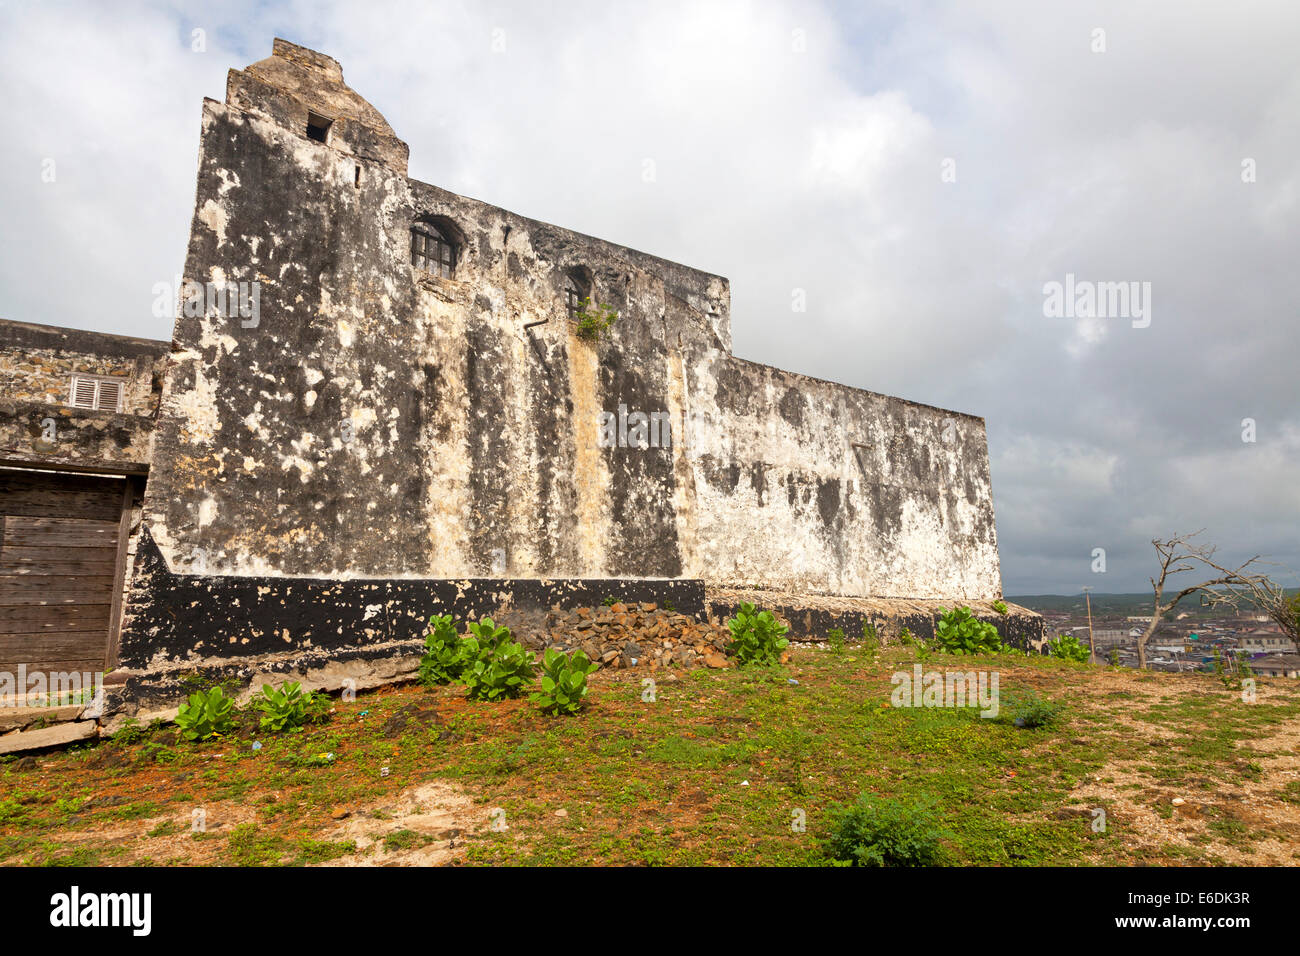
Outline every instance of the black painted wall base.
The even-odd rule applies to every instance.
[[[127,678],[114,706],[174,705],[196,687],[222,683],[242,689],[261,674],[312,675],[312,685],[334,689],[352,683],[359,689],[413,679],[430,614],[450,614],[461,621],[490,616],[522,636],[547,629],[552,608],[596,607],[611,597],[624,602],[652,602],[722,626],[740,604],[736,592],[708,592],[700,579],[330,579],[176,574],[170,571],[146,527],[141,533],[118,661]],[[903,626],[925,640],[933,636],[936,617],[917,608],[916,603],[842,599],[823,606],[814,598],[753,595],[750,599],[790,622],[793,640],[820,641],[836,626],[852,641],[860,637],[863,622],[876,624],[881,637],[895,638]],[[996,624],[1009,643],[1026,649],[1038,645],[1043,639],[1043,618],[1019,608],[1003,618],[979,605],[978,617]]]
[[[624,601],[670,603],[678,612],[704,619],[704,583],[697,579],[365,579],[339,580],[262,576],[183,575],[171,572],[147,529],[142,529],[119,653],[120,666],[134,671],[171,670],[190,662],[282,657],[287,654],[356,651],[409,642],[418,647],[431,614],[450,614],[463,621],[489,615],[517,630],[544,626],[546,614],[554,607],[599,606],[608,596]]]

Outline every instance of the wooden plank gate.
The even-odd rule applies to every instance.
[[[16,673],[20,663],[29,671],[100,672],[114,663],[119,628],[132,492],[129,478],[0,469],[0,671]]]

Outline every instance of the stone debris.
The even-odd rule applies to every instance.
[[[20,731],[0,736],[0,755],[47,748],[91,739],[98,735],[98,724],[92,720],[62,723],[40,729]]]
[[[624,604],[620,602],[607,606],[574,608],[566,610],[554,605],[547,616],[544,629],[520,633],[519,638],[526,647],[539,652],[551,647],[563,652],[581,650],[591,659],[610,669],[646,668],[653,670],[670,667],[689,668],[701,667],[720,668],[733,666],[725,651],[731,637],[728,630],[658,606],[650,602]]]
[[[71,705],[44,707],[17,707],[0,705],[0,734],[6,734],[12,731],[35,729],[76,720],[81,717],[83,710],[82,705]]]

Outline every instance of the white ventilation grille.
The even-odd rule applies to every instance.
[[[96,404],[97,409],[120,411],[122,395],[122,384],[118,382],[100,380]]]
[[[78,375],[74,375],[71,380],[70,397],[70,405],[75,408],[116,411],[121,412],[124,389],[124,380],[120,379]]]
[[[91,409],[95,408],[97,385],[95,380],[78,377],[74,377],[72,387],[72,396],[71,403],[72,407]]]

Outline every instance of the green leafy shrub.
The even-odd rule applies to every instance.
[[[830,812],[831,828],[827,849],[832,858],[846,865],[865,866],[927,866],[940,864],[944,857],[942,842],[953,835],[942,827],[929,805],[919,802],[908,802],[863,793],[854,804],[833,807]]]
[[[1002,651],[1001,637],[996,627],[975,618],[969,607],[959,607],[949,611],[940,608],[941,614],[936,631],[936,641],[942,650],[955,654],[988,654]]]
[[[827,633],[828,642],[832,653],[836,654],[840,654],[844,653],[845,647],[845,636],[844,631],[840,628],[830,628]]]
[[[790,643],[783,635],[789,628],[779,622],[770,611],[757,612],[753,604],[742,603],[735,616],[727,622],[733,638],[728,647],[728,652],[734,655],[741,665],[751,665],[771,666],[779,663],[781,651]]]
[[[914,647],[917,661],[928,662],[933,652],[931,644],[914,633],[908,627],[903,627],[900,633],[900,643],[904,646]]]
[[[577,650],[567,655],[549,647],[544,654],[542,663],[541,692],[532,694],[530,698],[533,702],[540,705],[543,711],[554,715],[565,714],[577,714],[582,707],[588,691],[587,676],[599,668],[599,664],[590,661],[583,651]]]
[[[451,615],[432,615],[429,621],[429,630],[425,636],[425,651],[421,658],[419,676],[420,683],[427,687],[449,683],[460,677],[466,665],[464,644]]]
[[[992,608],[1000,615],[1006,616],[1009,610],[1008,605],[1000,599],[992,603]]]
[[[479,622],[468,622],[467,628],[479,647],[494,646],[512,639],[512,633],[506,625],[497,625],[492,618],[485,617]]]
[[[1000,717],[1008,720],[1016,726],[1026,729],[1044,728],[1053,726],[1059,723],[1064,713],[1064,706],[1041,697],[1036,692],[1028,691],[1018,695],[1004,695]]]
[[[864,650],[873,653],[879,648],[880,644],[879,634],[875,625],[868,621],[864,621],[862,625],[862,642]],[[911,635],[905,627],[902,633]]]
[[[253,705],[264,714],[260,720],[260,727],[264,730],[279,732],[298,730],[307,724],[324,716],[328,707],[328,699],[325,695],[312,692],[304,693],[300,683],[286,680],[278,690],[267,684],[263,685],[259,696],[254,698]]]
[[[471,635],[464,639],[466,665],[460,677],[466,683],[468,695],[471,699],[492,701],[519,697],[534,677],[534,662],[531,653],[513,639],[508,627],[496,625],[492,618],[485,618],[479,623],[469,623]]]
[[[176,720],[183,736],[190,740],[202,740],[229,733],[234,729],[234,713],[233,700],[227,697],[220,687],[213,687],[205,693],[201,691],[191,694],[186,703],[181,705]]]
[[[594,342],[615,323],[618,317],[618,312],[608,305],[594,305],[589,297],[583,299],[580,309],[574,313],[574,318],[577,322],[576,335],[585,341]]]
[[[1051,657],[1078,662],[1084,662],[1089,660],[1091,656],[1089,648],[1081,644],[1077,637],[1061,633],[1058,637],[1048,642],[1048,651]]]

